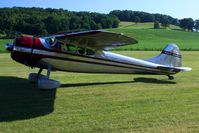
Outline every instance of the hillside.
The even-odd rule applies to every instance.
[[[126,28],[141,29],[153,29],[153,27],[154,23],[150,22],[146,23],[141,23],[129,22],[121,21],[119,24],[119,28]],[[171,26],[167,29],[181,30],[181,28],[177,26],[173,25],[169,25]]]
[[[175,43],[179,46],[181,50],[199,50],[199,46],[198,42],[199,38],[199,33],[193,32],[188,32],[182,31],[179,27],[171,25],[170,28],[164,29],[153,29],[153,23],[139,23],[125,22],[121,22],[119,28],[116,28],[108,29],[108,31],[119,33],[123,33],[128,36],[133,37],[137,39],[139,43],[134,45],[130,45],[122,47],[113,50],[162,50],[166,45],[167,44],[171,43]],[[4,46],[5,42],[12,42],[12,40],[11,39],[5,40],[0,39],[0,53],[2,53],[6,52]]]
[[[119,28],[111,29],[108,30],[112,32],[123,33],[131,37],[133,37],[137,39],[139,43],[135,45],[131,45],[118,48],[115,50],[162,50],[165,45],[170,43],[174,43],[178,44],[181,50],[199,50],[199,45],[197,41],[198,39],[199,41],[199,33],[192,32],[188,32],[182,31],[179,27],[171,25],[170,28],[164,29],[153,29],[153,23],[139,23],[137,24],[129,22],[121,22]]]

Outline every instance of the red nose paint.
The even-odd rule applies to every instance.
[[[35,49],[44,49],[44,48],[40,40],[41,39],[37,37],[27,36],[19,36],[21,37],[17,37],[14,42],[14,47],[11,55],[12,59],[13,59],[18,62],[24,64],[28,66],[32,66],[32,67],[36,65],[37,61],[41,59],[42,58],[35,56],[37,55],[33,55],[34,48]]]

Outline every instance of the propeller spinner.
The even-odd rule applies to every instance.
[[[6,50],[12,52],[13,50],[13,44],[11,43],[6,43],[5,46]]]

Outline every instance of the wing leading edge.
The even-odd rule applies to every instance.
[[[90,31],[71,33],[58,35],[57,34],[56,39],[65,43],[68,44],[76,45],[81,47],[88,48],[95,50],[106,50],[111,49],[116,47],[121,46],[132,44],[135,44],[139,42],[135,39],[124,35],[123,34],[113,33],[105,31],[97,30],[93,30],[95,31]]]

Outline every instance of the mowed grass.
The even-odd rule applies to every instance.
[[[120,22],[119,27],[120,28],[127,28],[140,29],[146,29],[153,28],[153,23],[141,23],[127,22],[122,22],[124,21]]]
[[[0,39],[0,53],[5,53],[6,52],[5,45],[5,44],[9,42],[12,43],[13,41],[13,39]]]
[[[180,30],[180,28],[176,26],[172,26],[171,24],[171,27],[166,29],[153,29],[153,23],[139,23],[137,24],[129,22],[121,22],[121,24],[119,28],[111,29],[108,31],[120,33],[124,33],[124,35],[135,38],[137,41],[138,39],[138,44],[133,45],[129,45],[117,48],[116,50],[161,50],[168,44],[173,43],[177,44],[180,48],[182,50],[199,50],[199,42],[198,44],[199,37],[199,33],[193,32],[187,32]]]
[[[141,29],[153,29],[154,27],[154,23],[150,22],[145,23],[141,23],[129,22],[121,21],[119,25],[119,28],[126,28]],[[167,26],[167,29],[180,30],[182,29],[178,26],[172,25],[171,24],[168,28]],[[160,25],[160,28],[165,29],[161,27],[161,23]]]
[[[142,132],[199,132],[199,63],[197,59],[199,53],[191,51],[182,52],[184,64],[184,66],[193,67],[192,71],[175,75],[175,80],[169,81],[166,76],[135,75],[109,74],[83,74],[63,72],[51,72],[51,78],[61,81],[62,86],[56,90],[52,91],[41,91],[37,89],[36,85],[28,83],[27,77],[31,69],[15,62],[10,59],[9,54],[0,54],[0,102],[0,132],[4,133],[27,132],[41,133],[48,132],[68,132],[72,133],[81,132]],[[160,53],[156,51],[117,51],[118,53],[139,58],[149,58]]]

